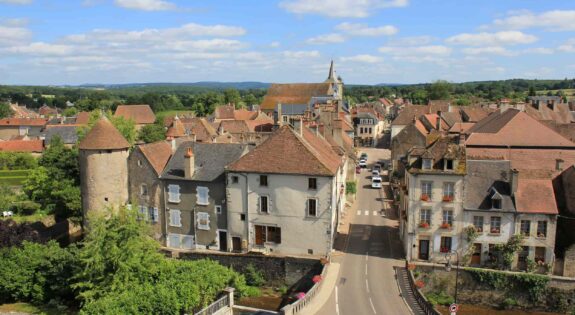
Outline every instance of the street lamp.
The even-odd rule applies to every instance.
[[[455,254],[457,259],[456,264],[456,274],[455,289],[454,300],[454,304],[457,304],[458,281],[459,267],[459,256],[457,251],[450,250],[450,251],[446,253],[446,258],[447,262],[445,268],[446,271],[449,272],[451,271],[451,258],[453,254]]]

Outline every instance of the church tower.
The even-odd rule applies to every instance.
[[[105,211],[109,208],[115,208],[128,202],[128,167],[127,163],[129,152],[129,143],[107,118],[102,117],[93,127],[79,144],[79,155],[81,190],[84,219],[85,223],[89,213],[101,213]]]
[[[331,83],[335,92],[336,92],[336,97],[339,101],[343,99],[343,82],[341,78],[341,77],[336,76],[333,59],[332,61],[331,59],[330,70],[329,68],[328,78],[323,82],[326,83]]]

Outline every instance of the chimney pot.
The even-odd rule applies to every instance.
[[[184,165],[185,163],[185,177],[186,179],[190,179],[193,177],[195,169],[195,159],[192,148],[190,147],[186,150]]]

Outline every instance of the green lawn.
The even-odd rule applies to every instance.
[[[30,171],[31,170],[0,170],[0,185],[15,186],[21,186],[26,179]]]

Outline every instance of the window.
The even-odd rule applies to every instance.
[[[428,227],[429,226],[431,222],[431,210],[429,209],[421,209],[420,212],[420,225],[425,225],[426,223]]]
[[[181,240],[181,248],[184,249],[193,249],[194,243],[194,237],[191,235],[182,235]]]
[[[445,162],[445,170],[453,170],[454,161],[449,159],[446,159]]]
[[[431,199],[432,191],[432,182],[421,182],[421,194],[422,200],[426,200],[425,199],[429,200]]]
[[[169,212],[170,216],[170,220],[169,225],[175,227],[181,227],[181,214],[180,210],[172,209],[170,209]]]
[[[547,221],[538,221],[537,228],[537,237],[544,238],[546,237],[547,233]]]
[[[269,186],[268,185],[268,179],[267,175],[260,175],[260,186],[265,187]]]
[[[239,180],[238,176],[233,176],[231,177],[232,181],[233,184],[237,184],[239,181]]]
[[[443,210],[442,215],[442,226],[447,227],[451,227],[453,224],[453,211],[451,210]]]
[[[283,122],[286,123],[288,122],[288,118],[290,118],[286,115],[284,115],[283,117],[282,115]]]
[[[447,253],[451,251],[452,242],[452,238],[450,237],[441,237],[440,250],[441,253]]]
[[[484,218],[483,216],[474,216],[473,219],[473,224],[477,232],[483,232]]]
[[[432,159],[423,159],[422,162],[422,169],[428,170],[432,169]]]
[[[222,206],[220,205],[215,205],[215,210],[216,214],[222,214]]]
[[[148,196],[148,188],[146,184],[142,184],[140,187],[140,192],[141,196]]]
[[[529,254],[529,247],[527,246],[522,246],[522,248],[520,252],[519,251],[518,260],[520,262],[526,262],[528,258]]]
[[[255,225],[255,241],[256,245],[262,246],[266,243],[270,243],[281,244],[281,228],[273,226]]]
[[[443,186],[443,200],[446,201],[453,201],[454,197],[454,183],[450,182],[446,182]]]
[[[198,186],[196,189],[197,194],[196,195],[197,199],[196,204],[199,205],[209,205],[209,189],[206,187],[204,187]]]
[[[196,215],[197,225],[199,230],[210,230],[210,226],[209,225],[210,223],[209,214],[205,212],[198,212]]]
[[[546,250],[545,247],[535,247],[535,261],[538,263],[545,263]]]
[[[150,221],[155,223],[159,221],[159,212],[157,207],[149,207],[148,210],[148,217]]]
[[[308,199],[307,202],[307,216],[314,217],[318,216],[317,215],[317,200],[315,199]]]
[[[180,248],[180,235],[176,234],[169,234],[168,237],[168,246],[172,248]]]
[[[520,234],[523,236],[529,237],[530,235],[530,223],[532,223],[528,220],[521,220],[520,225]]]
[[[173,203],[179,203],[180,201],[180,189],[179,185],[168,185],[168,202]]]
[[[261,213],[269,213],[269,205],[268,196],[260,196],[260,200],[259,207]]]
[[[148,214],[147,207],[145,206],[139,206],[138,211],[138,219],[143,220],[148,220]]]
[[[141,160],[138,160],[137,163],[138,166],[141,167],[143,166],[143,164]]]
[[[244,215],[246,214],[240,214],[240,219],[241,221],[245,221],[246,216]]]
[[[312,190],[316,190],[317,188],[317,178],[308,178],[308,189]]]
[[[564,161],[561,159],[556,159],[556,170],[558,171],[562,171],[563,169],[563,165]]]
[[[501,199],[495,198],[493,198],[492,201],[492,208],[495,209],[501,209],[502,205],[501,207]]]
[[[490,220],[490,233],[496,234],[500,234],[501,232],[501,217],[491,217]]]

